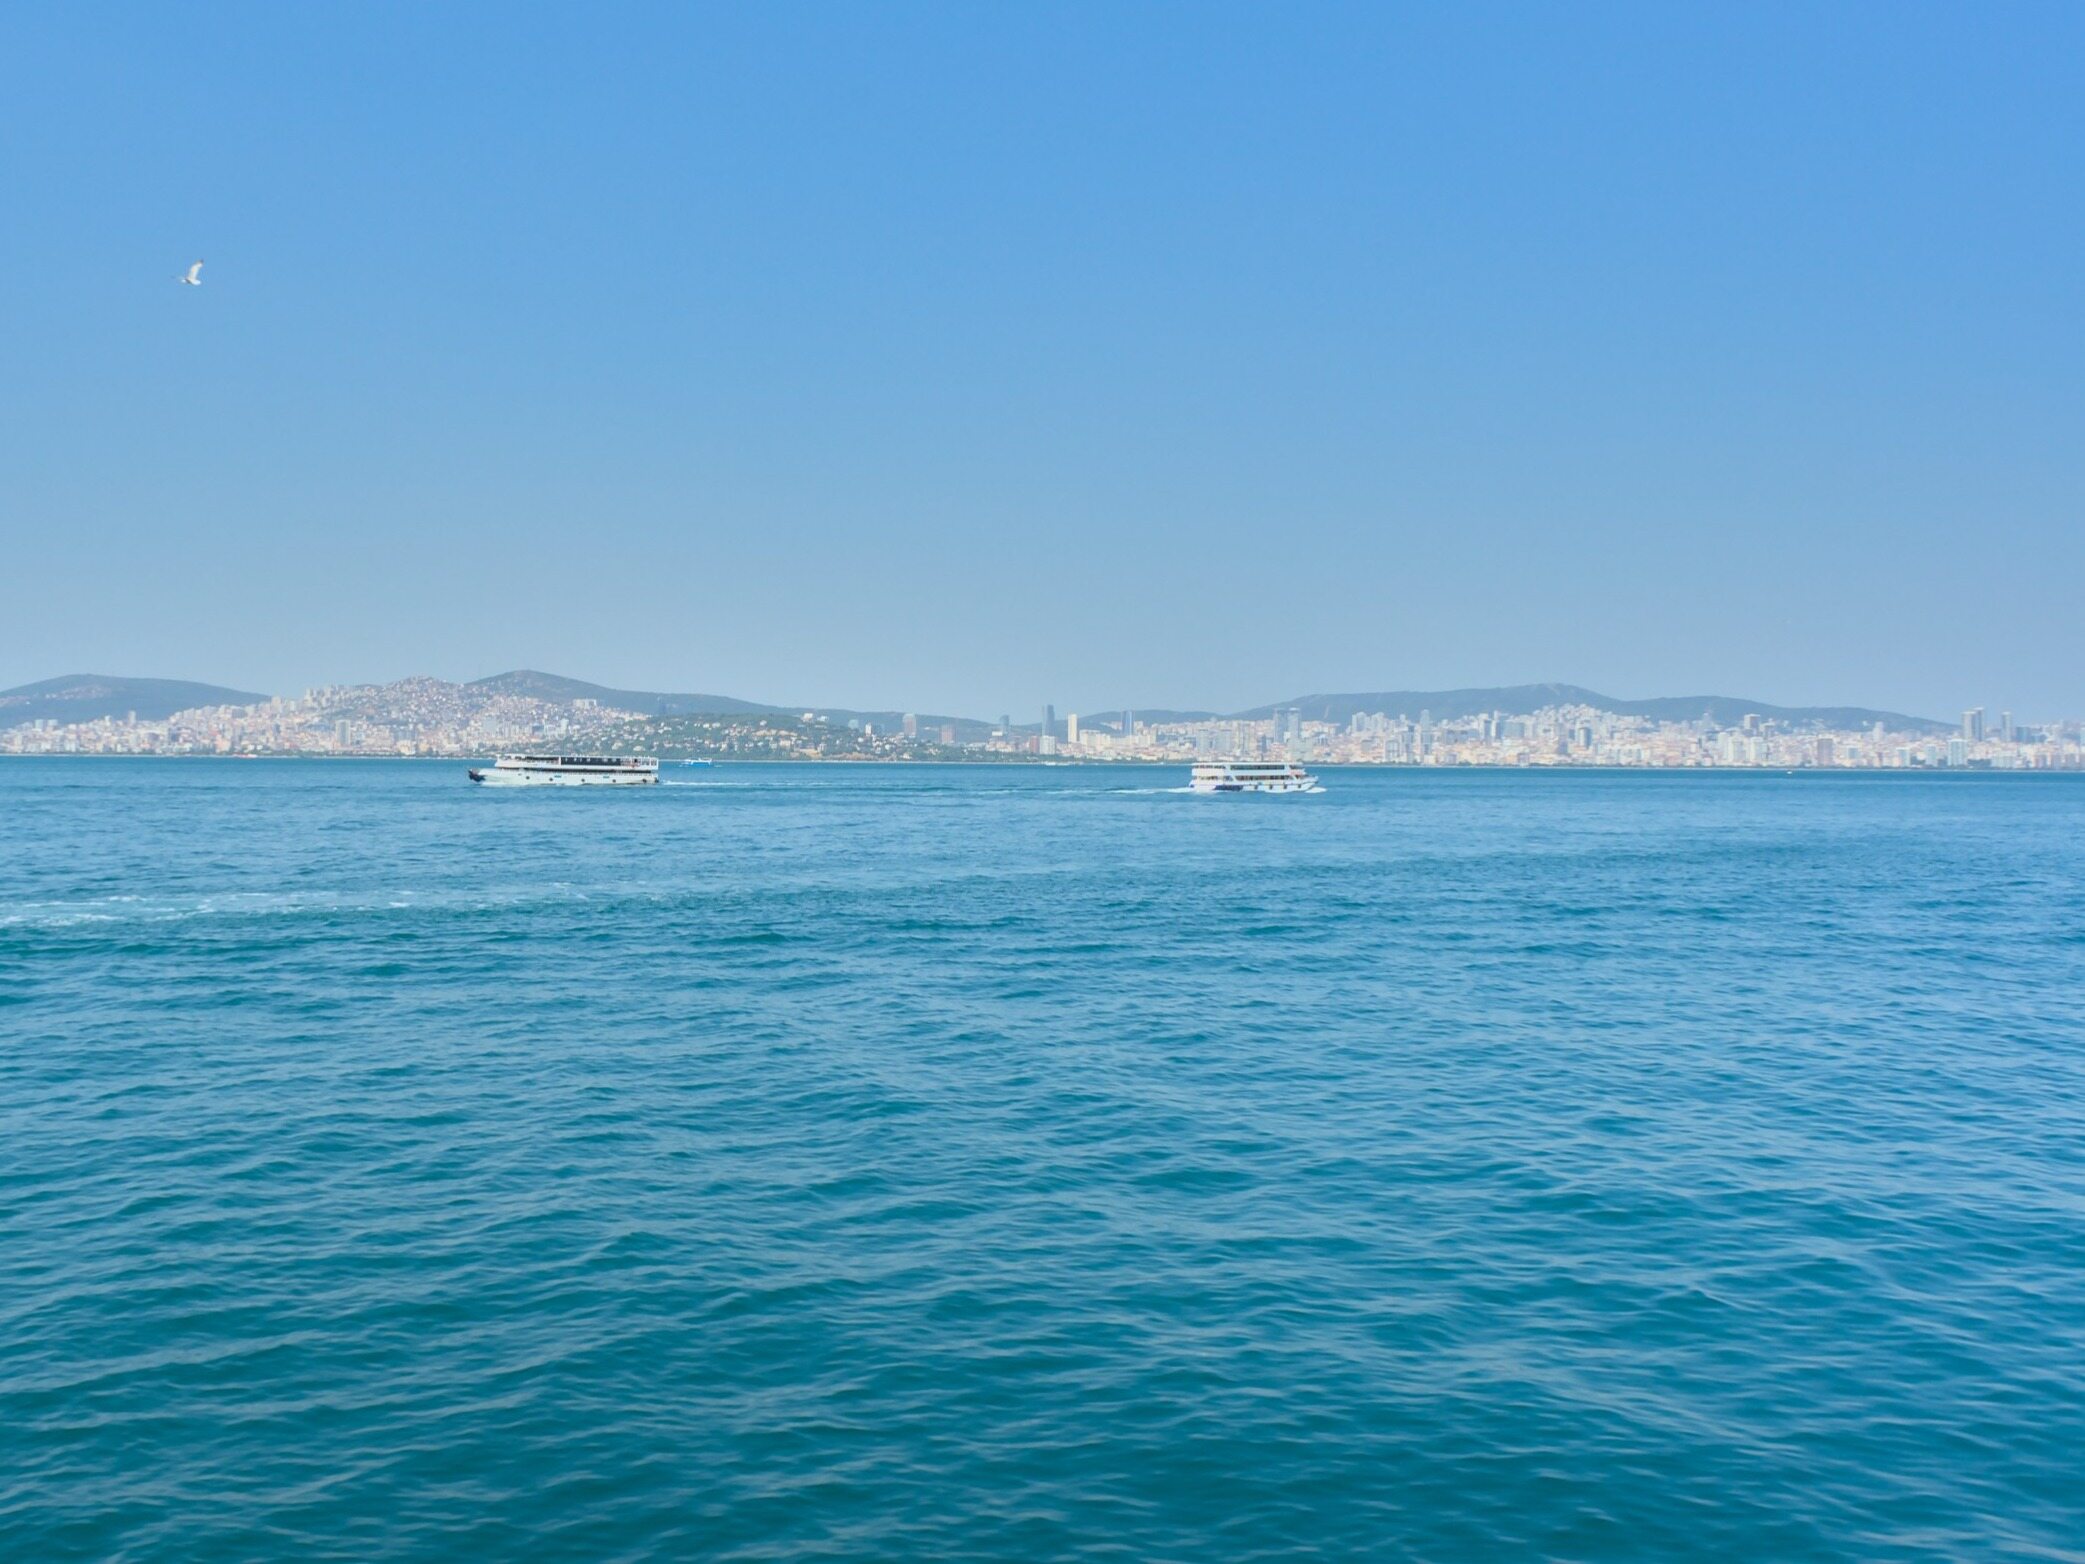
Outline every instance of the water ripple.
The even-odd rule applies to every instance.
[[[2085,787],[2071,780],[1337,774],[1322,797],[1211,808],[1157,770],[760,768],[631,797],[486,799],[445,767],[44,762],[0,767],[0,1545],[8,1558],[859,1558],[2085,1558],[2085,1026]]]

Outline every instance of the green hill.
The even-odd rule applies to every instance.
[[[469,688],[563,704],[588,698],[602,705],[650,716],[670,716],[694,714],[755,714],[779,712],[787,709],[714,694],[645,692],[606,687],[534,670],[517,670],[473,681]]]
[[[182,710],[207,706],[256,704],[269,698],[265,695],[197,682],[74,673],[0,692],[0,729],[48,719],[63,725],[134,714],[141,720],[160,720]]]

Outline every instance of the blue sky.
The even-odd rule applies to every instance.
[[[2040,717],[2085,713],[2085,7],[2075,5],[1083,6],[155,6],[13,6],[0,19],[0,368],[0,686],[78,669],[199,678],[256,688],[534,666],[610,683],[832,704],[973,712],[1252,703],[1310,691],[1570,679],[1623,695],[1717,692],[1947,713],[1973,703]],[[203,289],[170,280],[201,255]]]

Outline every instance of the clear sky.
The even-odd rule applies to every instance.
[[[73,670],[196,678],[259,689],[532,666],[611,684],[962,713],[1255,703],[1307,692],[1569,679],[1624,696],[1721,692],[1786,703],[1861,702],[1944,715],[1971,703],[2047,718],[2085,709],[2085,5],[482,5],[290,5],[12,5],[0,21],[0,687]],[[172,281],[200,255],[205,287]]]

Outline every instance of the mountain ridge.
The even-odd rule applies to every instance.
[[[1836,729],[1866,728],[1879,721],[1892,730],[1939,733],[1953,726],[1941,720],[1861,706],[1787,706],[1719,694],[1620,699],[1569,683],[1543,683],[1445,690],[1312,693],[1227,714],[1185,709],[1135,708],[1135,715],[1144,721],[1261,720],[1293,707],[1308,720],[1343,722],[1364,711],[1415,720],[1423,711],[1436,720],[1452,720],[1494,711],[1517,716],[1548,706],[1580,705],[1612,713],[1679,722],[1708,718],[1719,726],[1734,726],[1749,714],[1793,725],[1813,724]],[[65,725],[134,712],[143,720],[156,720],[193,707],[258,704],[268,696],[200,682],[73,673],[0,692],[0,728],[48,718]],[[648,718],[789,715],[814,711],[838,721],[867,721],[886,731],[902,719],[899,710],[862,711],[805,703],[786,705],[706,693],[626,690],[532,669],[518,669],[469,681],[459,687],[495,695],[524,696],[564,706],[583,699]],[[988,719],[918,713],[922,729],[955,723],[968,738],[995,725]],[[1098,727],[1119,723],[1121,710],[1081,714],[1083,723]],[[1038,722],[1016,723],[1017,731],[1036,731]]]
[[[735,697],[698,693],[671,693],[621,689],[534,670],[517,670],[470,681],[465,687],[568,704],[575,699],[592,699],[604,706],[655,718],[721,715],[792,716],[811,711],[843,723],[851,719],[872,723],[885,732],[899,724],[905,714],[895,709],[866,711],[804,703],[793,705],[754,702]],[[914,714],[922,728],[952,723],[965,730],[989,729],[990,724],[982,719],[920,712]]]
[[[140,720],[157,721],[183,710],[212,706],[257,704],[268,700],[267,695],[192,681],[89,674],[68,674],[0,691],[0,729],[43,720],[69,725],[135,712]]]
[[[793,709],[720,695],[642,691],[614,688],[526,668],[469,681],[464,687],[567,704],[580,699],[592,699],[600,705],[656,717],[689,715],[774,714]]]

